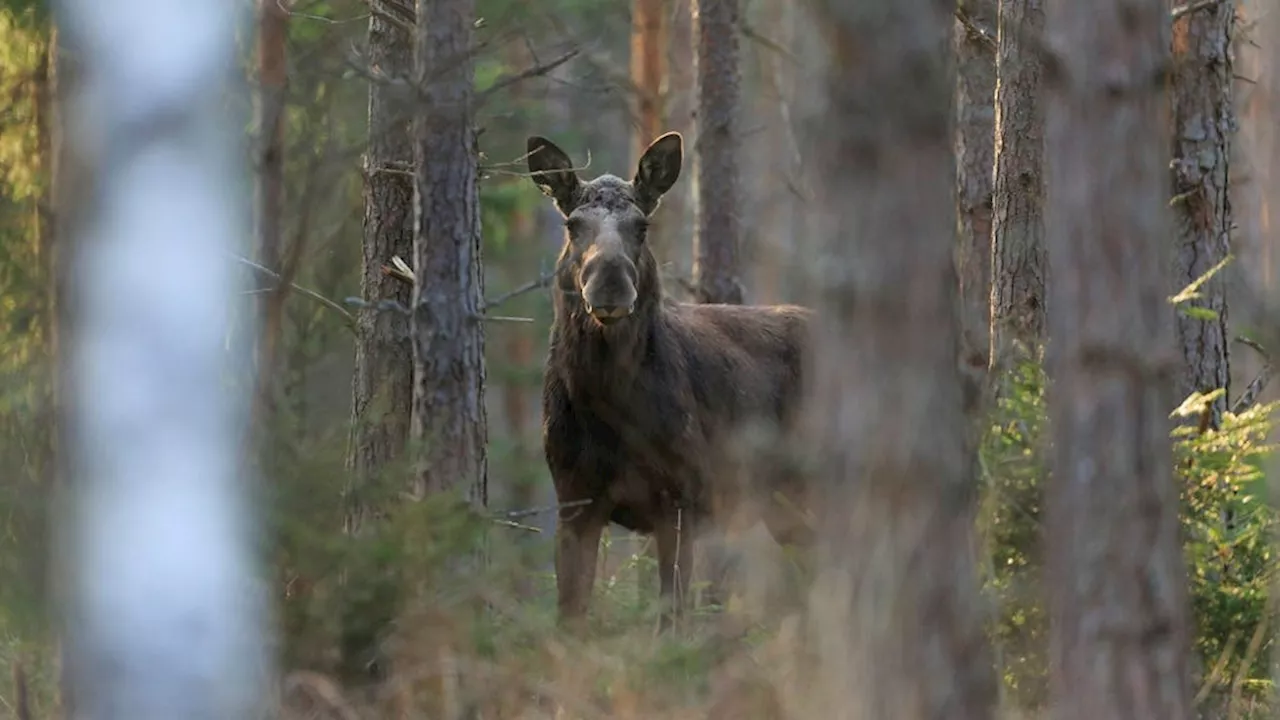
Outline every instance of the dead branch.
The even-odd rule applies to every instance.
[[[737,24],[739,31],[747,38],[766,48],[797,65],[801,64],[800,60],[795,54],[780,43],[765,35],[756,29],[744,19],[740,18]]]
[[[484,307],[486,311],[519,296],[548,286],[555,275],[555,271],[549,271],[544,273],[538,278],[507,292],[486,301]]]
[[[970,37],[978,40],[995,52],[998,48],[998,42],[995,34],[985,28],[981,27],[964,6],[958,3],[954,12],[956,18],[965,29]]]
[[[1238,335],[1234,340],[1253,349],[1264,359],[1264,365],[1260,372],[1248,385],[1242,393],[1231,406],[1231,412],[1237,415],[1245,411],[1255,403],[1271,379],[1274,374],[1274,367],[1266,350],[1259,344],[1251,339]]]
[[[383,300],[371,302],[351,296],[343,299],[345,303],[356,308],[373,310],[377,312],[388,312],[406,317],[411,317],[412,313],[411,309],[394,300]],[[504,316],[480,314],[471,317],[486,322],[501,322],[530,323],[535,322],[533,318],[514,316]]]
[[[546,287],[555,276],[555,271],[549,271],[544,273],[538,278],[507,292],[485,301],[482,310],[487,311],[514,298],[532,291]],[[391,261],[391,266],[383,265],[382,270],[385,274],[412,286],[415,282],[413,271],[400,257],[394,256]],[[531,319],[521,318],[501,318],[507,321],[532,322]],[[356,299],[347,297],[348,304],[357,304]],[[409,310],[397,304],[398,308],[407,314]],[[488,317],[487,319],[494,320],[498,317]]]
[[[284,680],[281,691],[282,703],[288,705],[290,699],[318,709],[326,709],[331,711],[330,717],[335,717],[341,720],[359,720],[359,716],[347,701],[336,683],[319,673],[311,671],[292,671]]]
[[[477,107],[481,106],[496,93],[510,86],[527,79],[547,74],[580,54],[580,50],[574,49],[548,62],[536,65],[521,72],[501,77],[489,88],[479,94],[476,100]]]
[[[508,511],[500,514],[501,517],[508,519],[517,519],[552,511],[588,505],[593,501],[590,499],[584,499],[558,504],[539,507],[529,509]]]
[[[355,318],[338,303],[313,290],[289,282],[288,286],[291,290],[310,298],[338,313],[343,317],[345,325],[354,331],[355,323]],[[281,275],[270,269],[244,257],[234,256],[235,260],[268,277],[278,282],[282,280]]]
[[[1198,1],[1175,7],[1171,12],[1171,19],[1176,20],[1187,15],[1197,12],[1213,8],[1223,3],[1224,0],[1196,0]]]

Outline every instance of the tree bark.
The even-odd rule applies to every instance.
[[[1048,194],[1045,215],[1048,256],[1055,277],[1049,288],[1050,423],[1054,433],[1052,473],[1046,501],[1050,634],[1050,692],[1057,719],[1102,720],[1143,717],[1179,720],[1192,717],[1188,689],[1188,600],[1178,527],[1178,491],[1172,468],[1169,412],[1178,360],[1174,347],[1172,310],[1169,305],[1168,124],[1164,79],[1168,58],[1168,9],[1162,0],[1075,0],[1049,2],[1046,10],[1047,48],[1061,48],[1046,68],[1046,158]]]
[[[738,0],[697,0],[699,134],[697,139],[698,223],[694,252],[693,281],[698,302],[743,303],[744,293],[740,277],[739,256],[741,241],[738,114],[740,101],[740,76],[737,26],[739,10]]]
[[[1033,45],[1042,37],[1044,22],[1042,0],[1000,0],[999,11],[996,106],[996,130],[992,241],[992,278],[989,358],[997,366],[1008,350],[1011,338],[1018,340],[1031,353],[1044,338],[1046,324],[1045,289],[1047,271],[1043,211],[1045,193],[1043,173],[1044,149],[1044,114],[1041,85],[1042,64]]]
[[[347,461],[354,483],[347,496],[347,531],[357,533],[367,514],[374,510],[362,493],[372,480],[403,456],[410,426],[413,390],[413,361],[407,319],[392,313],[366,308],[358,311],[354,374],[352,388],[352,428]],[[411,299],[411,286],[382,272],[395,255],[409,262],[413,256],[413,179],[408,173],[413,164],[410,112],[401,98],[385,85],[369,84],[368,141],[364,171],[364,232],[361,288],[363,301],[373,303],[389,300],[408,306]],[[406,31],[375,14],[370,17],[368,35],[368,58],[370,65],[390,74],[407,75],[412,65],[412,39]]]
[[[666,15],[662,0],[634,0],[632,7],[631,52],[630,60],[631,79],[634,86],[633,107],[635,126],[632,145],[632,164],[638,162],[640,156],[652,141],[661,134],[664,111],[663,85],[666,78]]]
[[[964,0],[961,10],[967,22],[954,21],[953,44],[956,61],[955,142],[958,222],[957,268],[963,321],[962,336],[965,346],[975,357],[970,361],[973,365],[986,367],[991,279],[991,239],[996,77],[994,49],[987,28],[995,27],[996,0]]]
[[[358,310],[352,390],[352,422],[347,453],[348,483],[345,500],[345,532],[356,537],[387,511],[375,500],[376,490],[404,458],[411,420],[413,392],[413,360],[407,317],[366,307]],[[395,255],[411,263],[413,256],[413,180],[409,173],[414,158],[410,111],[403,98],[386,85],[370,83],[368,107],[368,145],[364,160],[364,234],[362,248],[361,296],[366,303],[394,301],[407,307],[411,299],[411,286],[381,271]],[[380,649],[383,636],[394,613],[399,582],[386,567],[353,566],[344,578],[350,604],[343,609],[341,636],[342,674],[346,683],[357,687],[376,682],[389,672],[388,659]],[[392,75],[407,75],[412,67],[412,36],[397,25],[373,13],[369,20],[367,53],[370,65]]]
[[[662,11],[665,17],[665,91],[662,97],[662,119],[660,132],[673,131],[681,133],[686,143],[692,142],[696,133],[695,123],[696,89],[692,5],[697,0],[664,0]],[[655,253],[660,262],[672,262],[678,267],[688,267],[691,250],[690,232],[693,222],[693,202],[694,174],[686,164],[687,175],[665,195],[653,218],[652,230]],[[645,146],[658,136],[653,135],[643,142]],[[638,154],[633,157],[633,164],[638,161]]]
[[[474,505],[487,505],[487,482],[483,291],[476,137],[473,125],[473,80],[472,39],[475,16],[475,0],[419,0],[414,75],[425,92],[415,128],[416,173],[414,254],[416,279],[411,320],[413,343],[414,384],[411,438],[421,446],[417,456],[414,489],[416,495],[445,491],[461,485]]]
[[[959,334],[954,263],[955,169],[949,118],[953,83],[944,63],[954,4],[940,0],[823,0],[814,22],[827,39],[826,108],[810,120],[808,130],[818,203],[814,220],[821,247],[812,260],[821,301],[814,319],[815,362],[808,417],[821,460],[814,488],[820,534],[817,581],[811,593],[811,626],[825,691],[812,716],[916,719],[993,717],[996,683],[980,600],[973,530],[976,490],[972,466],[966,459],[961,380],[956,362]]]
[[[256,45],[258,68],[258,96],[255,110],[258,130],[256,161],[255,254],[259,264],[281,275],[270,291],[261,296],[259,330],[256,347],[257,378],[251,418],[251,437],[264,438],[275,410],[272,395],[284,309],[292,274],[283,267],[284,248],[283,229],[285,178],[284,108],[287,82],[286,45],[289,14],[274,0],[259,0]]]
[[[1172,94],[1173,132],[1172,193],[1177,239],[1175,292],[1192,283],[1228,256],[1233,215],[1228,195],[1230,147],[1234,121],[1231,39],[1236,3],[1227,0],[1173,21],[1173,63]],[[1183,359],[1183,370],[1177,382],[1177,403],[1195,391],[1229,390],[1229,344],[1227,330],[1226,274],[1219,272],[1198,288],[1201,297],[1186,304],[1216,313],[1213,319],[1177,314],[1177,336]],[[1229,401],[1225,393],[1212,404],[1211,426],[1217,427]]]

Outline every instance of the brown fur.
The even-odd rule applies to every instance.
[[[800,407],[810,311],[798,306],[749,306],[677,303],[664,297],[656,260],[644,240],[649,216],[679,175],[682,158],[681,136],[670,132],[654,142],[641,159],[633,182],[607,174],[585,183],[578,179],[567,156],[546,139],[529,138],[529,169],[566,218],[566,241],[558,261],[554,297],[555,316],[544,378],[544,449],[560,503],[591,502],[561,510],[557,533],[556,568],[561,621],[581,620],[591,593],[601,530],[610,522],[657,538],[664,628],[683,605],[694,537],[709,523],[729,524],[731,518],[762,519],[779,542],[804,541],[803,527],[767,495],[781,491],[792,504],[804,507],[801,485],[774,471],[760,483],[745,483],[733,462],[736,431],[755,421],[784,430],[792,425]]]

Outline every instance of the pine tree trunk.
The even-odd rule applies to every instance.
[[[1188,687],[1188,601],[1178,522],[1178,491],[1172,468],[1169,412],[1173,406],[1174,374],[1179,371],[1169,297],[1168,126],[1164,79],[1168,57],[1168,10],[1163,0],[1075,0],[1046,6],[1047,47],[1063,49],[1046,70],[1046,158],[1048,195],[1045,210],[1046,244],[1054,277],[1049,286],[1050,423],[1054,433],[1052,479],[1046,491],[1046,545],[1050,630],[1050,692],[1057,719],[1116,720],[1139,717],[1183,720],[1192,717]]]
[[[741,238],[738,116],[740,99],[738,24],[739,0],[697,0],[699,134],[697,142],[698,222],[694,253],[693,280],[698,301],[742,304],[744,297],[739,264]]]
[[[267,435],[275,407],[272,397],[280,337],[282,330],[285,300],[289,293],[289,278],[283,267],[283,225],[285,186],[284,110],[287,81],[286,46],[289,15],[276,0],[259,0],[257,37],[258,87],[256,110],[258,131],[256,161],[256,260],[263,266],[282,275],[270,292],[262,294],[260,328],[257,343],[257,385],[254,396],[254,410],[250,421],[256,430],[252,435],[261,438]]]
[[[1173,22],[1173,136],[1172,193],[1177,239],[1175,292],[1192,283],[1228,256],[1233,215],[1228,195],[1230,147],[1234,121],[1231,37],[1236,3],[1228,1],[1183,16]],[[1198,288],[1201,297],[1186,304],[1216,313],[1215,319],[1191,317],[1180,311],[1177,320],[1177,335],[1183,359],[1183,370],[1177,384],[1177,402],[1194,392],[1229,389],[1229,359],[1227,325],[1226,274],[1219,272]],[[1211,426],[1218,427],[1228,401],[1225,393],[1212,406]]]
[[[416,173],[414,255],[417,280],[413,296],[411,327],[413,342],[414,383],[411,439],[421,445],[415,470],[414,492],[419,496],[462,486],[473,505],[487,505],[486,412],[484,402],[485,366],[484,310],[476,136],[473,124],[473,81],[472,39],[475,16],[474,0],[419,0],[414,74],[425,91],[415,128]]]
[[[925,718],[991,718],[994,710],[996,684],[979,593],[973,529],[977,482],[966,459],[961,380],[956,362],[960,331],[953,258],[955,169],[949,118],[952,83],[944,61],[954,5],[940,0],[825,0],[815,20],[828,42],[825,84],[829,107],[809,120],[820,249],[811,258],[823,301],[814,320],[815,365],[808,426],[820,450],[814,505],[820,519],[819,576],[811,595],[812,627],[825,691],[812,717]]]
[[[986,367],[991,281],[991,245],[993,158],[995,137],[994,102],[996,87],[995,49],[988,28],[995,28],[996,0],[966,0],[962,5],[962,14],[967,22],[954,21],[953,48],[956,57],[955,148],[957,177],[958,231],[957,265],[963,322],[962,331],[965,348],[974,356],[968,361],[975,366]]]
[[[995,166],[992,241],[991,362],[998,367],[1010,348],[1010,340],[1020,341],[1028,352],[1035,353],[1035,345],[1043,341],[1047,322],[1045,305],[1046,263],[1043,211],[1045,192],[1043,174],[1044,150],[1044,114],[1041,85],[1041,63],[1033,44],[1042,37],[1044,22],[1042,0],[1001,0],[999,6]]]
[[[673,131],[681,133],[688,148],[695,136],[696,87],[692,7],[695,0],[664,0],[662,10],[665,17],[665,91],[662,102],[663,113],[659,133]],[[694,221],[692,205],[694,182],[693,164],[686,161],[685,175],[664,197],[653,218],[654,247],[659,263],[673,262],[677,268],[687,268],[691,254],[691,231]],[[645,146],[654,139],[655,135],[645,140]]]
[[[640,155],[657,136],[661,134],[664,115],[663,88],[666,77],[666,14],[662,0],[634,0],[632,7],[631,53],[630,59],[631,79],[634,86],[633,99],[633,112],[636,123],[632,141],[632,163],[638,162]]]
[[[376,500],[383,486],[395,487],[390,476],[404,460],[411,419],[413,388],[413,356],[408,334],[409,319],[395,313],[365,308],[358,310],[352,390],[352,423],[347,455],[348,479],[345,501],[345,532],[354,536],[362,533],[387,510]],[[364,226],[361,291],[364,302],[394,301],[408,307],[412,286],[381,271],[396,255],[407,262],[413,262],[413,179],[409,173],[413,162],[410,107],[385,84],[369,84],[368,141],[364,166]],[[395,612],[398,584],[394,571],[363,561],[347,568],[340,646],[343,679],[351,688],[370,687],[389,673],[389,660],[379,648]],[[412,67],[412,37],[405,30],[374,13],[369,19],[367,60],[388,75],[407,75]]]
[[[385,470],[403,457],[410,426],[413,386],[413,362],[407,319],[393,313],[368,308],[358,311],[355,365],[352,387],[352,430],[347,461],[355,483],[347,497],[347,531],[358,532],[367,513],[373,512],[362,491]],[[375,303],[388,300],[409,306],[412,286],[382,272],[395,255],[408,262],[413,262],[413,181],[409,173],[413,165],[410,108],[384,84],[369,84],[368,141],[364,171],[364,233],[361,289],[364,302]],[[407,75],[412,65],[412,37],[404,30],[374,13],[369,20],[368,57],[370,65],[392,75]]]

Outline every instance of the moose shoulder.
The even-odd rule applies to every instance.
[[[803,486],[782,465],[754,462],[748,479],[737,441],[744,430],[759,426],[787,433],[799,412],[808,344],[809,310],[796,306],[749,306],[676,303],[664,296],[657,262],[645,241],[650,219],[660,200],[679,178],[682,161],[682,136],[668,132],[646,148],[631,182],[608,174],[582,182],[565,153],[544,137],[528,139],[528,164],[533,178],[565,217],[565,241],[556,265],[553,324],[544,378],[544,450],[561,509],[557,530],[556,567],[560,620],[575,621],[583,618],[592,589],[601,532],[609,522],[656,537],[661,595],[666,604],[661,626],[683,607],[693,539],[711,523],[728,524],[762,520],[778,542],[806,542],[808,533],[795,510],[806,507]]]

